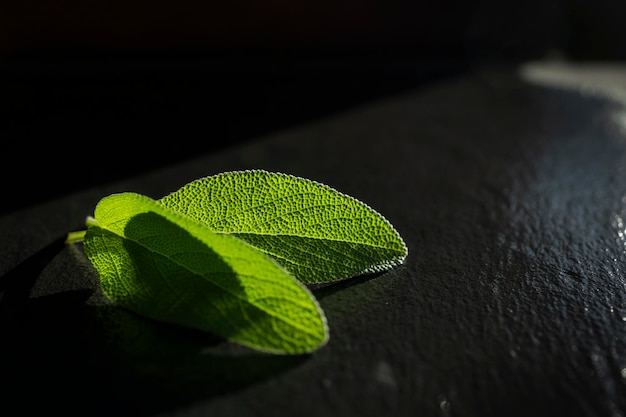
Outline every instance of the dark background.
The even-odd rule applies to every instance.
[[[261,415],[360,416],[538,416],[623,417],[626,413],[626,229],[626,147],[623,105],[586,92],[537,85],[519,78],[518,64],[535,60],[562,60],[568,63],[624,60],[626,1],[601,1],[311,2],[99,2],[41,1],[0,4],[0,134],[3,158],[0,232],[0,415],[127,416],[257,416]],[[410,252],[405,264],[380,276],[364,276],[315,290],[332,329],[329,344],[311,356],[232,355],[228,344],[142,319],[107,303],[101,293],[98,278],[79,245],[64,245],[66,232],[80,228],[99,200],[112,192],[135,191],[156,198],[200,176],[246,168],[263,168],[315,179],[362,200],[383,213],[405,239]]]
[[[626,2],[618,0],[558,0],[514,2],[486,1],[317,1],[313,2],[259,1],[205,2],[190,0],[173,2],[141,0],[97,2],[37,1],[3,2],[0,6],[0,132],[4,162],[2,166],[4,213],[90,186],[105,183],[225,147],[388,95],[483,66],[499,66],[556,56],[571,60],[624,60]]]

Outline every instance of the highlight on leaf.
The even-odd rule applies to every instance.
[[[331,282],[359,275],[385,271],[402,263],[408,255],[407,247],[398,233],[384,217],[366,204],[321,183],[281,173],[272,173],[262,170],[228,172],[195,180],[157,201],[135,193],[113,194],[99,201],[92,216],[86,217],[87,230],[68,233],[66,243],[84,242],[85,253],[99,274],[101,287],[105,295],[119,305],[148,318],[207,331],[231,341],[261,351],[283,354],[299,354],[313,352],[326,344],[329,337],[325,314],[306,285]]]
[[[408,254],[407,247],[399,234],[385,218],[365,203],[318,182],[281,173],[273,173],[263,170],[249,170],[224,173],[199,179],[158,200],[162,205],[201,222],[215,232],[234,236],[243,240],[272,257],[301,281],[308,284],[331,282],[369,273],[386,271],[402,263]]]
[[[103,292],[118,304],[149,318],[204,330],[249,347],[267,352],[293,354],[308,353],[327,343],[328,331],[324,315],[317,302],[306,288],[268,257],[233,236],[215,234],[198,221],[177,214],[147,197],[132,193],[113,194],[101,200],[95,210],[95,222],[88,228],[84,238],[85,252],[99,273]]]

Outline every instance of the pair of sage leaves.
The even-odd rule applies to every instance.
[[[158,201],[136,193],[113,194],[100,200],[86,222],[87,230],[68,233],[67,243],[83,242],[85,253],[99,274],[101,288],[106,296],[117,304],[145,317],[206,331],[233,342],[261,351],[283,354],[311,353],[327,343],[329,332],[324,313],[309,286],[387,270],[402,264],[408,253],[406,245],[396,230],[383,216],[364,203],[321,183],[290,175],[259,170],[225,172],[193,181]]]

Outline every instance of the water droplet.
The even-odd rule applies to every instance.
[[[394,377],[392,368],[386,361],[382,361],[378,363],[375,372],[375,378],[381,383],[388,386],[392,387],[396,387],[396,381]]]
[[[449,411],[450,407],[450,403],[445,399],[443,399],[439,402],[439,406],[442,411],[443,412],[445,413]]]

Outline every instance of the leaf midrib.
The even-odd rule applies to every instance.
[[[303,238],[322,241],[338,242],[345,243],[350,243],[357,244],[373,248],[398,251],[399,255],[403,253],[400,247],[391,247],[379,245],[371,244],[365,242],[353,240],[348,240],[336,238],[318,238],[320,237],[302,235],[286,233],[278,234],[280,233],[266,233],[238,231],[237,232],[217,231],[214,230],[214,233],[216,233],[233,236],[242,235],[269,236],[274,237],[286,237]]]

